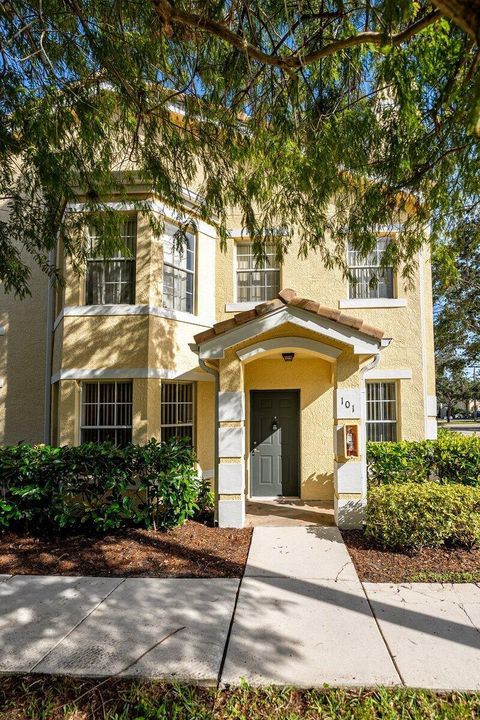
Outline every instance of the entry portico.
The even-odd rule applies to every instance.
[[[356,318],[297,295],[290,289],[280,291],[278,298],[237,315],[194,337],[201,365],[216,377],[217,427],[215,473],[218,524],[223,527],[241,527],[245,523],[245,497],[297,496],[304,500],[334,500],[336,523],[343,528],[361,525],[366,499],[365,371],[378,363],[382,348],[389,344],[382,331]]]

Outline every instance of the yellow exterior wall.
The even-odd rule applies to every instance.
[[[161,433],[161,414],[160,410],[161,388],[162,380],[138,378],[133,380],[133,442],[142,444],[153,438],[159,440]],[[197,419],[195,423],[196,451],[199,467],[204,471],[212,471],[214,464],[213,454],[214,448],[214,383],[207,381],[197,382],[195,402],[197,410]],[[58,435],[54,440],[58,445],[75,444],[80,441],[80,422],[81,382],[76,380],[62,380],[57,384],[58,392],[58,406],[55,410],[55,424],[58,428]]]
[[[4,334],[0,335],[0,445],[16,444],[22,441],[32,443],[44,442],[45,377],[47,305],[48,283],[47,277],[31,262],[27,262],[31,269],[30,287],[31,297],[20,300],[0,289],[0,327],[4,329]]]
[[[198,465],[202,472],[210,474],[214,472],[214,447],[215,425],[215,382],[202,381],[196,383],[196,414],[195,437],[196,453]]]
[[[417,270],[410,284],[405,287],[401,277],[401,267],[396,274],[397,297],[406,301],[406,307],[360,308],[345,308],[343,312],[363,319],[366,323],[384,329],[386,337],[393,338],[390,346],[382,350],[380,363],[376,371],[409,370],[412,374],[412,380],[398,380],[399,435],[402,439],[421,440],[425,435],[426,395],[435,396],[435,372],[433,326],[431,267],[429,252],[426,245],[420,255]],[[292,288],[299,296],[309,298],[334,309],[339,308],[342,301],[349,301],[348,282],[343,277],[340,269],[325,270],[319,258],[312,252],[306,259],[298,257],[299,245],[298,237],[294,237],[281,269],[281,286]],[[217,319],[221,320],[232,317],[232,313],[226,311],[226,305],[235,302],[234,275],[234,238],[229,243],[226,253],[217,253]],[[230,227],[239,228],[240,221],[237,217]],[[357,382],[357,378],[351,377],[351,387]]]
[[[154,236],[146,218],[138,216],[136,305],[155,310],[149,314],[121,315],[108,314],[80,317],[60,314],[54,335],[52,372],[55,377],[63,371],[109,369],[153,370],[170,378],[187,379],[184,374],[201,372],[197,357],[190,347],[195,334],[215,322],[232,316],[224,308],[235,300],[234,240],[228,243],[227,252],[220,251],[213,228],[197,218],[197,272],[195,316],[180,318],[162,316],[163,247],[161,238]],[[0,377],[4,379],[0,392],[0,441],[13,443],[23,440],[38,441],[43,439],[45,349],[46,345],[46,279],[35,266],[32,273],[33,298],[22,302],[3,295],[0,302],[0,321],[7,331],[0,339]],[[399,436],[404,439],[422,439],[425,434],[425,396],[435,394],[430,258],[425,248],[419,269],[411,287],[405,288],[398,282],[398,297],[406,299],[406,307],[344,309],[346,313],[360,317],[368,323],[382,328],[392,341],[389,347],[383,349],[377,371],[410,370],[412,380],[399,380]],[[332,430],[334,381],[341,387],[358,387],[360,370],[371,358],[358,358],[344,350],[334,378],[329,364],[319,360],[297,359],[289,369],[273,360],[256,361],[239,372],[234,351],[249,344],[250,340],[227,352],[222,365],[222,389],[234,390],[252,387],[251,382],[275,382],[261,375],[269,363],[277,384],[304,363],[313,362],[322,366],[320,377],[329,373],[329,392],[323,392],[302,411],[315,417],[329,397],[328,434]],[[295,237],[281,270],[281,287],[292,287],[298,295],[309,297],[335,309],[348,298],[348,286],[339,269],[325,270],[319,258],[312,252],[307,259],[298,258],[299,240]],[[160,377],[134,379],[135,440],[142,441],[159,434]],[[196,434],[199,463],[206,472],[213,468],[214,383],[208,381],[196,383]],[[79,381],[61,380],[58,387],[58,414],[56,421],[59,441],[79,442],[79,420],[71,416],[78,412]],[[302,490],[309,498],[320,485],[330,493],[331,480],[323,484],[313,478],[322,473],[331,478],[333,452],[322,471],[314,459],[317,450],[315,442],[303,435]],[[57,308],[81,309],[84,302],[84,277],[75,274],[70,264],[65,260],[65,290],[57,293]],[[315,333],[305,333],[293,325],[276,329],[263,337],[276,337],[287,334],[318,338]],[[230,228],[241,228],[241,218],[232,212]],[[58,259],[64,262],[60,248]],[[305,386],[304,393],[314,392]]]
[[[74,445],[80,443],[80,384],[75,380],[65,380],[59,383],[58,400],[58,435],[56,442],[59,446],[68,445]]]
[[[287,363],[280,359],[260,359],[249,363],[244,367],[246,410],[246,456],[249,457],[250,427],[250,390],[300,389],[300,436],[301,440],[300,455],[300,494],[302,499],[333,500],[333,405],[334,391],[331,378],[331,367],[329,363],[320,359],[306,358]],[[249,484],[249,463],[247,459],[246,470]]]

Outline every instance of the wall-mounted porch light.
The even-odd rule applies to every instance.
[[[286,352],[281,354],[285,362],[292,362],[295,356],[295,353],[291,352]]]

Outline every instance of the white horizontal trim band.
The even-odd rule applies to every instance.
[[[203,234],[216,239],[217,236],[214,227],[201,220],[197,221],[184,213],[176,210],[157,199],[148,199],[135,202],[119,202],[111,201],[102,203],[105,207],[118,212],[130,212],[141,211],[143,207],[147,211],[157,212],[163,215],[166,219],[181,223],[191,221],[197,224],[199,231]],[[194,192],[183,189],[182,194],[185,200],[194,208],[201,197]],[[84,212],[86,203],[79,203],[69,203],[66,208],[67,212]],[[195,200],[190,200],[192,194]]]
[[[214,380],[211,374],[195,369],[186,371],[162,369],[163,368],[105,368],[87,369],[83,368],[75,369],[62,370],[52,375],[51,382],[53,384],[59,381],[66,380],[124,379],[128,380],[133,379],[159,379],[191,382],[198,381],[213,382]]]
[[[214,324],[214,320],[200,317],[189,313],[148,305],[132,305],[121,304],[117,305],[96,305],[74,306],[66,306],[61,310],[54,323],[55,330],[64,317],[111,316],[150,315],[208,328]]]
[[[244,238],[248,239],[251,237],[247,229],[243,227],[238,228],[233,228],[227,231],[231,238]],[[279,237],[282,236],[287,236],[289,233],[289,229],[286,227],[274,227],[269,229],[271,234]]]
[[[341,309],[357,309],[380,308],[398,308],[407,306],[407,301],[403,298],[372,298],[370,299],[358,299],[340,300],[337,306]]]
[[[400,379],[412,379],[412,369],[387,370],[389,369],[373,369],[369,371],[367,370],[364,375],[365,379],[391,380]]]

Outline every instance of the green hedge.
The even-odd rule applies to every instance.
[[[380,546],[392,549],[430,547],[436,547],[444,545],[459,545],[472,548],[480,543],[480,489],[458,485],[440,485],[435,482],[427,482],[420,484],[412,483],[374,487],[370,489],[367,507],[365,533]]]
[[[87,443],[77,447],[28,446],[24,444],[0,449],[0,527],[47,531],[83,528],[98,531],[106,531],[126,525],[168,528],[181,524],[198,510],[197,499],[206,495],[196,476],[194,453],[183,439],[173,439],[166,444],[158,444],[154,439],[144,446],[130,445],[122,450],[108,443],[102,444]]]
[[[480,437],[472,436],[465,436],[449,431],[441,431],[437,441],[382,443],[368,443],[367,450],[369,487],[382,485],[410,482],[421,483],[434,479],[442,484],[455,483],[473,486],[480,486]]]

